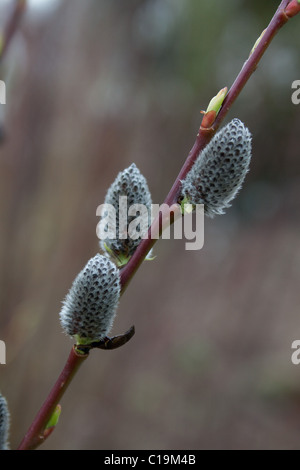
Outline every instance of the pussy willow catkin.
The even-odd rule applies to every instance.
[[[95,257],[91,258],[83,269],[76,277],[64,301],[60,314],[60,318],[61,324],[64,330],[68,335],[76,338],[78,344],[86,344],[97,341],[106,336],[112,327],[116,312],[120,296],[120,284],[119,271],[115,264],[103,255],[97,254]]]
[[[190,171],[182,182],[181,201],[190,203],[194,205],[199,204],[204,204],[204,210],[206,215],[210,217],[224,213],[224,209],[228,208],[240,189],[248,171],[251,158],[251,135],[249,131],[239,119],[235,118],[217,133],[211,141],[199,155]]]
[[[114,239],[104,238],[100,240],[100,247],[104,253],[108,253],[117,259],[128,260],[133,254],[140,242],[142,237],[147,231],[151,222],[151,208],[152,200],[146,179],[140,172],[134,162],[130,167],[120,172],[108,190],[104,203],[113,207],[115,211],[111,217],[116,217],[116,221],[111,222],[116,224],[116,236]],[[128,214],[130,207],[138,204],[143,205],[147,210],[147,216],[142,219],[139,231],[140,236],[134,239],[128,233],[128,227],[135,217]],[[108,216],[106,210],[103,210],[102,217]],[[121,218],[126,221],[125,224],[121,222]],[[124,205],[121,203],[125,200]]]
[[[0,394],[0,450],[9,450],[8,437],[9,433],[10,419],[10,415],[6,399]]]

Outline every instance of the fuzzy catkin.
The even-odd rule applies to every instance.
[[[220,214],[224,214],[224,209],[228,208],[240,189],[248,171],[251,158],[251,135],[249,131],[239,119],[235,118],[217,133],[211,141],[199,155],[193,166],[187,176],[182,182],[181,201],[184,200],[194,205],[199,204],[204,204],[204,210],[206,215],[210,217]]]
[[[0,450],[9,450],[8,438],[10,422],[10,416],[6,399],[0,394]]]
[[[104,203],[112,205],[116,212],[116,239],[111,239],[107,238],[100,240],[100,246],[103,252],[111,251],[113,255],[117,258],[121,257],[129,259],[133,254],[150,225],[151,221],[151,210],[152,200],[146,179],[140,172],[134,163],[129,167],[118,174],[115,180],[111,185],[106,195]],[[148,216],[144,218],[140,228],[140,235],[136,240],[128,235],[128,227],[135,217],[128,215],[128,209],[135,204],[141,204],[147,208]],[[125,238],[121,232],[120,221],[121,216],[127,219],[127,224],[125,228]],[[127,211],[120,205],[120,197],[127,197]],[[107,215],[103,212],[102,216]]]
[[[91,258],[83,269],[76,277],[71,288],[64,301],[60,316],[61,325],[66,333],[70,336],[75,336],[79,343],[88,343],[99,340],[107,335],[112,326],[120,296],[120,282],[119,271],[113,262],[98,253],[95,257]]]

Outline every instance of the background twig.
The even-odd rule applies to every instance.
[[[0,64],[2,62],[12,40],[18,29],[22,19],[24,13],[26,8],[27,2],[26,0],[15,0],[14,5],[13,5],[7,22],[3,32],[0,36]]]

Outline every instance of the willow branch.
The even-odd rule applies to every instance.
[[[75,347],[73,347],[66,363],[60,375],[30,427],[27,432],[24,438],[19,446],[18,450],[33,450],[43,443],[50,433],[47,427],[47,425],[57,406],[66,391],[79,368],[88,356],[76,353]]]
[[[276,34],[289,18],[296,15],[299,11],[298,1],[283,0],[265,31],[260,41],[248,58],[229,91],[217,116],[210,127],[204,126],[202,121],[195,143],[164,202],[165,205],[171,207],[176,204],[180,193],[181,182],[186,176],[201,151],[209,142],[217,130],[235,101],[254,72],[264,53],[271,43]],[[42,443],[49,434],[46,427],[55,409],[80,366],[88,356],[78,354],[74,347],[62,372],[20,445],[18,450],[26,450],[33,449]],[[159,213],[149,229],[147,238],[143,239],[127,264],[120,272],[121,279],[122,293],[124,292],[130,281],[148,253],[154,245],[162,232],[165,220],[165,213]],[[288,5],[290,9],[287,14],[286,9]]]
[[[263,55],[271,43],[274,37],[280,29],[289,19],[285,11],[286,7],[290,4],[289,0],[283,0],[280,4],[277,10],[265,31],[260,41],[245,63],[230,89],[216,118],[212,126],[208,127],[201,126],[194,144],[170,191],[165,200],[164,204],[171,206],[177,202],[181,187],[181,182],[186,176],[190,170],[199,154],[202,151],[212,138],[234,103],[257,67]],[[154,221],[148,232],[148,237],[142,240],[135,252],[127,264],[121,271],[121,280],[122,292],[124,292],[132,278],[152,247],[158,239],[151,238],[151,233],[161,233],[159,215]]]

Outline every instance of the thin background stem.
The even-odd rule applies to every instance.
[[[11,10],[6,23],[2,32],[0,32],[0,66],[3,61],[11,43],[13,38],[17,32],[19,28],[22,19],[27,5],[27,0],[14,0],[14,4],[11,6]],[[1,119],[0,126],[0,144],[4,143],[5,136],[5,132],[4,125]]]
[[[14,4],[11,11],[9,18],[3,32],[0,36],[0,64],[4,57],[13,38],[19,27],[24,13],[27,5],[27,0],[15,0]]]
[[[181,187],[181,183],[194,163],[200,152],[209,142],[217,130],[238,96],[255,70],[264,53],[272,41],[275,35],[279,30],[289,19],[284,11],[290,0],[283,0],[280,4],[276,12],[268,26],[261,40],[254,51],[245,63],[235,81],[229,91],[221,109],[212,127],[208,128],[204,128],[200,127],[195,143],[163,204],[170,206],[177,202]],[[65,392],[76,372],[87,356],[79,356],[73,348],[66,364],[62,372],[19,447],[19,450],[27,450],[35,448],[44,441],[47,436],[44,433],[45,429],[50,418],[61,398]],[[130,281],[148,253],[157,240],[157,235],[161,234],[162,218],[161,213],[154,221],[148,232],[149,235],[147,239],[142,240],[129,262],[120,272],[121,279],[122,293],[124,292]]]

